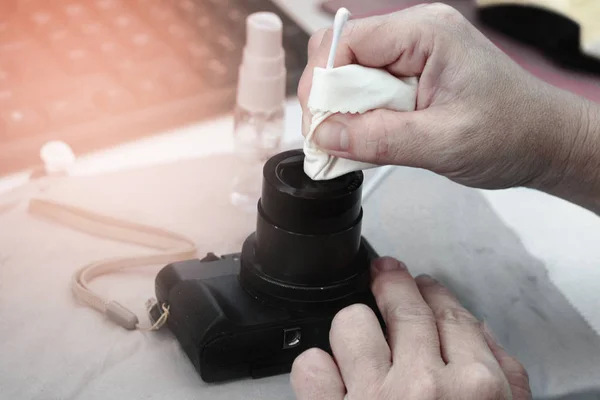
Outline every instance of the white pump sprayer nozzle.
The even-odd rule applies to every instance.
[[[258,12],[248,16],[246,23],[247,39],[239,72],[237,99],[237,104],[244,109],[253,112],[269,112],[279,108],[285,100],[286,86],[286,79],[285,56],[282,44],[282,31],[283,25],[281,19],[276,14],[268,12]]]

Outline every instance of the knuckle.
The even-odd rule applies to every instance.
[[[403,304],[401,305],[394,305],[386,308],[386,323],[389,325],[394,325],[405,322],[429,324],[435,324],[435,317],[432,311],[428,306],[419,304]]]
[[[374,161],[386,158],[393,153],[393,148],[394,138],[388,122],[382,112],[372,111],[370,113],[362,115],[360,119],[362,123],[357,123],[353,129],[356,134],[352,136],[360,138],[355,154],[366,160]]]
[[[452,21],[456,21],[462,19],[462,14],[457,10],[453,7],[441,2],[437,2],[429,5],[429,10],[439,18],[448,21],[448,20]]]
[[[397,386],[391,386],[389,391],[393,390],[395,392],[378,398],[398,398],[400,397],[409,399],[430,400],[438,400],[445,397],[449,393],[444,393],[442,390],[441,381],[439,376],[431,370],[422,370],[420,369],[409,376],[408,383],[402,390],[402,396],[398,396]]]
[[[415,387],[420,399],[427,400],[439,399],[441,396],[439,385],[439,379],[433,373],[429,372],[421,373],[419,377],[415,382]]]
[[[467,378],[464,381],[467,391],[472,394],[477,394],[483,398],[502,398],[501,396],[506,393],[507,383],[501,371],[496,371],[482,363],[474,363],[465,367],[464,373]]]
[[[461,324],[479,324],[479,321],[467,310],[461,307],[457,306],[453,306],[451,307],[445,307],[439,310],[437,310],[435,314],[436,320],[442,323]]]

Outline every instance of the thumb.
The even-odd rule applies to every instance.
[[[439,161],[439,153],[443,150],[448,126],[443,126],[440,121],[450,121],[437,111],[427,110],[408,112],[400,112],[383,109],[378,109],[361,114],[335,114],[329,117],[316,128],[313,139],[319,148],[332,155],[355,160],[377,164],[399,165],[430,169],[434,169]]]

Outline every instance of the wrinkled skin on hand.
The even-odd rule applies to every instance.
[[[350,21],[343,32],[336,56],[336,67],[354,63],[369,67],[382,68],[396,76],[416,76],[420,78],[415,112],[401,112],[379,109],[361,115],[335,114],[319,127],[315,134],[315,141],[320,148],[336,156],[379,164],[389,164],[426,168],[467,186],[494,189],[521,186],[550,190],[561,183],[570,168],[576,168],[589,143],[584,132],[588,125],[590,102],[538,80],[515,63],[464,18],[458,11],[444,4],[418,6],[392,14]],[[332,37],[331,30],[324,30],[314,34],[309,43],[309,61],[298,88],[298,94],[303,110],[303,134],[307,134],[310,118],[307,104],[314,66],[325,67]],[[599,128],[596,145],[600,148],[600,132]],[[600,189],[600,173],[596,173],[598,184]],[[596,160],[600,166],[600,154]]]
[[[531,400],[528,376],[522,365],[503,350],[490,333],[446,288],[430,277],[424,275],[414,280],[404,264],[392,258],[381,258],[374,262],[372,268],[372,289],[379,309],[386,323],[387,335],[383,333],[375,313],[365,305],[353,305],[340,311],[333,320],[330,332],[330,342],[334,358],[320,349],[309,349],[296,359],[292,367],[291,381],[298,400],[363,400],[441,400]]]

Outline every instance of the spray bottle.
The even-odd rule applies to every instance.
[[[282,21],[275,13],[259,12],[248,16],[246,23],[246,43],[239,72],[236,107],[234,113],[234,140],[235,152],[244,164],[243,171],[234,180],[231,200],[233,204],[254,212],[260,195],[262,171],[262,167],[266,160],[279,151],[284,130],[284,121],[286,86],[285,54],[282,44]]]

